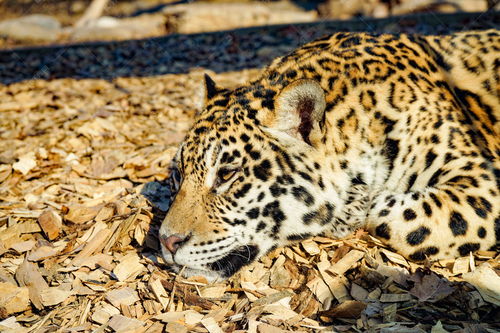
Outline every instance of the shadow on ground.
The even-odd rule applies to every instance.
[[[319,37],[338,31],[366,31],[374,33],[400,33],[445,34],[456,31],[478,29],[500,28],[500,12],[491,11],[484,13],[437,14],[421,14],[383,19],[367,19],[359,18],[347,21],[325,21],[309,23],[246,28],[221,32],[194,34],[177,34],[156,38],[115,42],[106,42],[6,50],[0,51],[0,83],[7,84],[33,79],[78,78],[93,78],[112,79],[118,77],[139,77],[188,72],[193,68],[200,67],[217,72],[233,71],[249,68],[259,68],[267,64],[276,57],[287,53],[300,45]]]

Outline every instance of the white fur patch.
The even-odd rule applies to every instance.
[[[204,157],[205,163],[207,170],[205,181],[205,186],[209,188],[213,187],[214,184],[216,180],[216,175],[218,167],[217,154],[220,149],[214,144],[212,142],[207,150]]]

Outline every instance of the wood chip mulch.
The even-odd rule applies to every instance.
[[[198,70],[187,74],[158,76],[153,78],[121,78],[110,81],[64,79],[49,81],[37,80],[0,87],[0,304],[0,331],[5,332],[288,332],[498,332],[500,328],[500,256],[498,252],[485,252],[463,258],[419,265],[407,261],[361,230],[347,239],[339,240],[317,237],[286,248],[278,249],[225,282],[209,284],[202,277],[186,279],[169,272],[158,252],[157,232],[169,200],[161,183],[168,177],[167,166],[184,134],[193,121],[202,71]],[[259,73],[254,70],[215,75],[227,87],[240,84]]]

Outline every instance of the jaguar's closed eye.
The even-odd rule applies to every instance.
[[[170,175],[169,179],[170,189],[172,193],[177,193],[180,187],[180,185],[182,181],[182,177],[180,172],[178,168],[174,166],[170,168]]]
[[[218,182],[220,184],[224,183],[232,179],[239,169],[235,168],[222,168],[217,172]]]

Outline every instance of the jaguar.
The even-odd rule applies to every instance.
[[[500,32],[495,30],[461,32],[442,36],[340,32],[309,43],[272,62],[258,79],[233,89],[224,89],[205,74],[203,89],[204,103],[172,162],[170,184],[175,196],[159,231],[162,255],[169,266],[187,276],[202,275],[211,281],[225,279],[273,249],[317,235],[342,238],[362,227],[396,252],[415,262],[464,256],[479,250],[496,250],[500,239],[500,137]]]

